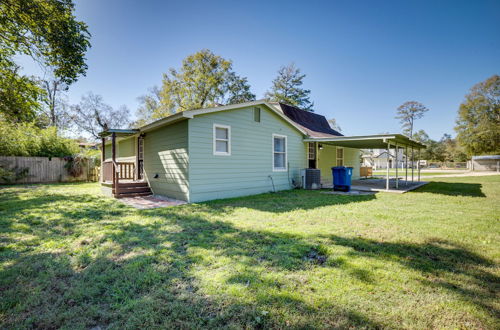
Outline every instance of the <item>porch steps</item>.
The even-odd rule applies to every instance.
[[[152,194],[152,192],[147,182],[133,182],[129,183],[119,183],[118,188],[119,186],[119,191],[118,195],[115,195],[115,189],[112,190],[112,192],[115,196],[117,198],[132,197],[143,196],[147,196]]]

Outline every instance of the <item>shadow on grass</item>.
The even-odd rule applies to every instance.
[[[283,274],[293,275],[319,267],[346,267],[346,274],[365,282],[376,281],[370,270],[321,262],[323,256],[317,243],[329,239],[332,244],[350,248],[347,257],[364,257],[397,262],[406,268],[433,275],[434,280],[423,281],[424,285],[437,286],[455,293],[490,313],[498,314],[492,306],[499,279],[483,269],[492,266],[492,262],[459,246],[442,241],[434,241],[423,244],[382,242],[368,239],[343,237],[334,235],[311,237],[261,230],[242,229],[217,218],[236,208],[256,208],[263,211],[280,212],[367,200],[367,196],[333,196],[301,191],[267,195],[171,208],[137,211],[109,199],[101,199],[88,195],[64,196],[56,194],[12,201],[13,209],[6,209],[16,222],[0,226],[2,233],[30,234],[36,242],[52,240],[61,252],[43,252],[34,245],[13,248],[17,242],[10,240],[7,248],[0,251],[0,284],[2,317],[0,327],[56,328],[63,327],[86,328],[97,326],[105,328],[165,328],[309,328],[398,327],[396,323],[380,324],[365,314],[330,302],[312,306],[304,297],[294,294],[293,285],[301,288],[306,284],[293,282]],[[32,222],[45,211],[58,216],[50,221]],[[91,223],[105,229],[90,238],[87,232]],[[205,292],[207,283],[218,287],[215,294]],[[451,275],[464,276],[457,285],[448,279]],[[243,291],[243,296],[225,290],[229,287]],[[135,221],[122,221],[121,217],[138,216]],[[197,272],[202,269],[207,278],[197,278]],[[214,277],[229,273],[227,278],[211,278],[211,271]],[[67,200],[66,208],[58,204]]]
[[[453,196],[481,197],[487,197],[482,191],[482,185],[475,183],[461,183],[447,182],[433,181],[415,190],[411,191],[411,193],[423,193],[421,192],[446,195]]]
[[[213,212],[218,212],[223,213],[236,208],[248,208],[266,212],[279,213],[301,210],[306,210],[335,205],[341,205],[355,203],[365,202],[376,199],[376,195],[342,195],[326,194],[319,191],[297,190],[286,190],[277,192],[237,198],[218,200],[201,203],[199,204],[211,208]]]
[[[6,326],[20,325],[35,328],[57,328],[63,326],[90,327],[96,326],[119,328],[126,327],[227,328],[275,328],[288,326],[302,328],[316,328],[322,326],[321,320],[316,318],[317,309],[286,290],[279,290],[284,283],[266,277],[266,273],[277,271],[291,271],[319,266],[305,257],[315,246],[296,236],[283,234],[238,230],[228,223],[206,220],[201,217],[181,215],[172,210],[163,209],[161,213],[155,212],[141,212],[146,218],[148,213],[180,227],[175,230],[164,229],[160,220],[149,225],[106,223],[112,233],[98,238],[96,242],[84,243],[92,245],[110,245],[113,255],[104,249],[94,254],[87,252],[73,257],[65,253],[32,253],[16,258],[11,264],[0,271],[0,286],[3,296],[1,307],[8,315]],[[244,267],[242,271],[226,280],[227,285],[247,283],[249,291],[260,297],[253,302],[226,294],[210,296],[200,290],[200,280],[192,274],[195,269],[207,263],[203,255],[195,253],[196,249],[202,249],[219,258],[229,258],[233,266]],[[332,305],[328,308],[333,326],[340,327],[360,326],[375,328],[380,326],[361,313],[345,309],[340,306]],[[268,314],[267,309],[275,310],[276,315]],[[257,269],[266,268],[265,273]],[[290,316],[296,316],[290,320],[286,318]]]
[[[471,301],[493,317],[500,318],[500,311],[495,306],[496,296],[500,288],[500,278],[484,269],[495,267],[495,263],[476,254],[459,245],[443,240],[432,240],[422,244],[412,243],[404,243],[384,242],[356,237],[349,238],[332,235],[328,236],[334,244],[352,248],[348,255],[356,257],[367,257],[391,262],[395,261],[406,267],[423,273],[432,275],[432,280],[427,279],[422,281],[426,286],[439,287],[450,291],[460,296],[466,301]]]

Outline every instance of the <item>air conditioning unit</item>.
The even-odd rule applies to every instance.
[[[302,188],[305,189],[320,189],[321,187],[321,173],[319,169],[302,169],[301,172]]]

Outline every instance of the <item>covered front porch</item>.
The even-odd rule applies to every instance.
[[[102,189],[104,194],[118,198],[151,195],[151,190],[144,176],[143,165],[143,138],[136,129],[111,129],[101,133],[102,142],[101,143],[101,175],[100,180]],[[120,147],[124,150],[119,150],[118,145],[120,141]]]
[[[389,156],[391,150],[395,150],[394,156],[397,160],[401,153],[406,154],[404,167],[401,171],[396,166],[396,174],[394,179],[390,179],[390,170],[387,166],[386,178],[382,180],[372,179],[359,179],[359,167],[361,156],[357,161],[358,168],[350,164],[339,164],[338,161],[329,166],[347,166],[354,167],[354,171],[356,171],[352,185],[353,190],[356,186],[359,190],[372,191],[379,191],[404,192],[418,187],[426,183],[420,181],[420,150],[426,148],[426,146],[401,134],[385,134],[381,135],[353,136],[345,136],[321,138],[308,138],[303,141],[313,143],[319,146],[331,146],[343,148],[358,149],[386,149]],[[328,182],[324,186],[328,187]],[[342,155],[343,159],[346,156]]]

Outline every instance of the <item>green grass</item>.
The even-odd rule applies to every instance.
[[[499,329],[500,191],[500,176],[461,178],[441,178],[413,192],[402,194],[379,193],[373,196],[341,196],[312,191],[292,191],[153,210],[135,210],[115,200],[100,197],[98,184],[69,184],[0,188],[0,328],[150,328],[416,328],[462,328]]]

